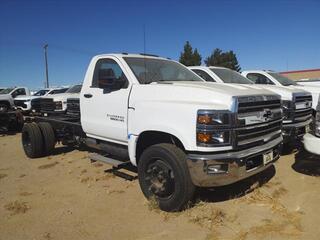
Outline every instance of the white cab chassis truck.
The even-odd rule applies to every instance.
[[[314,119],[313,124],[312,131],[304,136],[303,140],[304,146],[305,149],[310,152],[317,155],[320,155],[320,99],[319,97],[316,114]]]
[[[210,84],[206,82],[180,63],[167,59],[149,55],[133,54],[108,54],[96,56],[92,59],[87,70],[80,95],[80,118],[76,120],[65,115],[37,117],[31,122],[25,124],[22,133],[22,143],[26,155],[31,158],[50,154],[57,142],[79,145],[84,144],[105,153],[106,155],[92,154],[90,159],[106,162],[118,169],[129,164],[137,167],[138,177],[142,191],[147,198],[155,197],[161,209],[167,211],[180,211],[192,199],[196,187],[211,187],[227,185],[256,174],[270,167],[279,157],[279,153],[283,139],[281,134],[282,116],[280,97],[266,90],[256,90],[243,87]],[[265,108],[270,109],[266,115]]]
[[[246,78],[246,73],[243,77],[240,73],[223,67],[209,66],[211,67],[199,66],[188,67],[205,80],[211,82],[230,84],[246,84],[247,88],[260,89],[266,89],[281,96],[282,103],[283,117],[282,133],[284,139],[284,143],[288,146],[300,145],[303,136],[310,131],[310,127],[312,120],[312,97],[311,93],[299,88],[289,88],[284,86],[263,84],[259,85]],[[290,149],[284,149],[289,151]]]

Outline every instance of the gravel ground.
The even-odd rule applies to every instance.
[[[137,180],[128,181],[105,172],[110,166],[99,163],[91,163],[88,158],[88,151],[58,147],[53,156],[31,160],[25,156],[21,146],[20,134],[0,136],[0,239],[8,240],[13,239],[96,239],[219,239],[319,239],[320,233],[319,223],[320,183],[320,159],[304,153],[296,153],[281,157],[274,167],[254,177],[230,186],[213,189],[202,190],[197,193],[197,201],[194,206],[180,213],[167,213],[159,211],[155,205],[146,201],[140,190]]]

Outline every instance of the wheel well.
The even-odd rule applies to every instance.
[[[170,143],[175,145],[179,148],[185,151],[185,149],[181,141],[176,137],[175,136],[168,133],[157,131],[147,131],[140,134],[137,142],[136,149],[136,156],[137,162],[138,162],[141,155],[145,149],[153,145],[161,143]]]

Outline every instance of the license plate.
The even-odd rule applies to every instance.
[[[273,160],[273,151],[263,154],[263,161],[265,165],[267,164]]]
[[[306,125],[308,126],[305,126],[305,133],[309,133],[310,131],[310,125]]]

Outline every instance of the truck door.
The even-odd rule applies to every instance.
[[[117,59],[105,58],[97,61],[92,78],[91,83],[85,83],[85,87],[81,94],[81,122],[84,130],[88,136],[108,141],[119,143],[127,143],[127,134],[128,99],[130,92],[130,87],[129,82],[124,72],[121,67],[121,63]],[[87,82],[90,79],[86,79]]]

